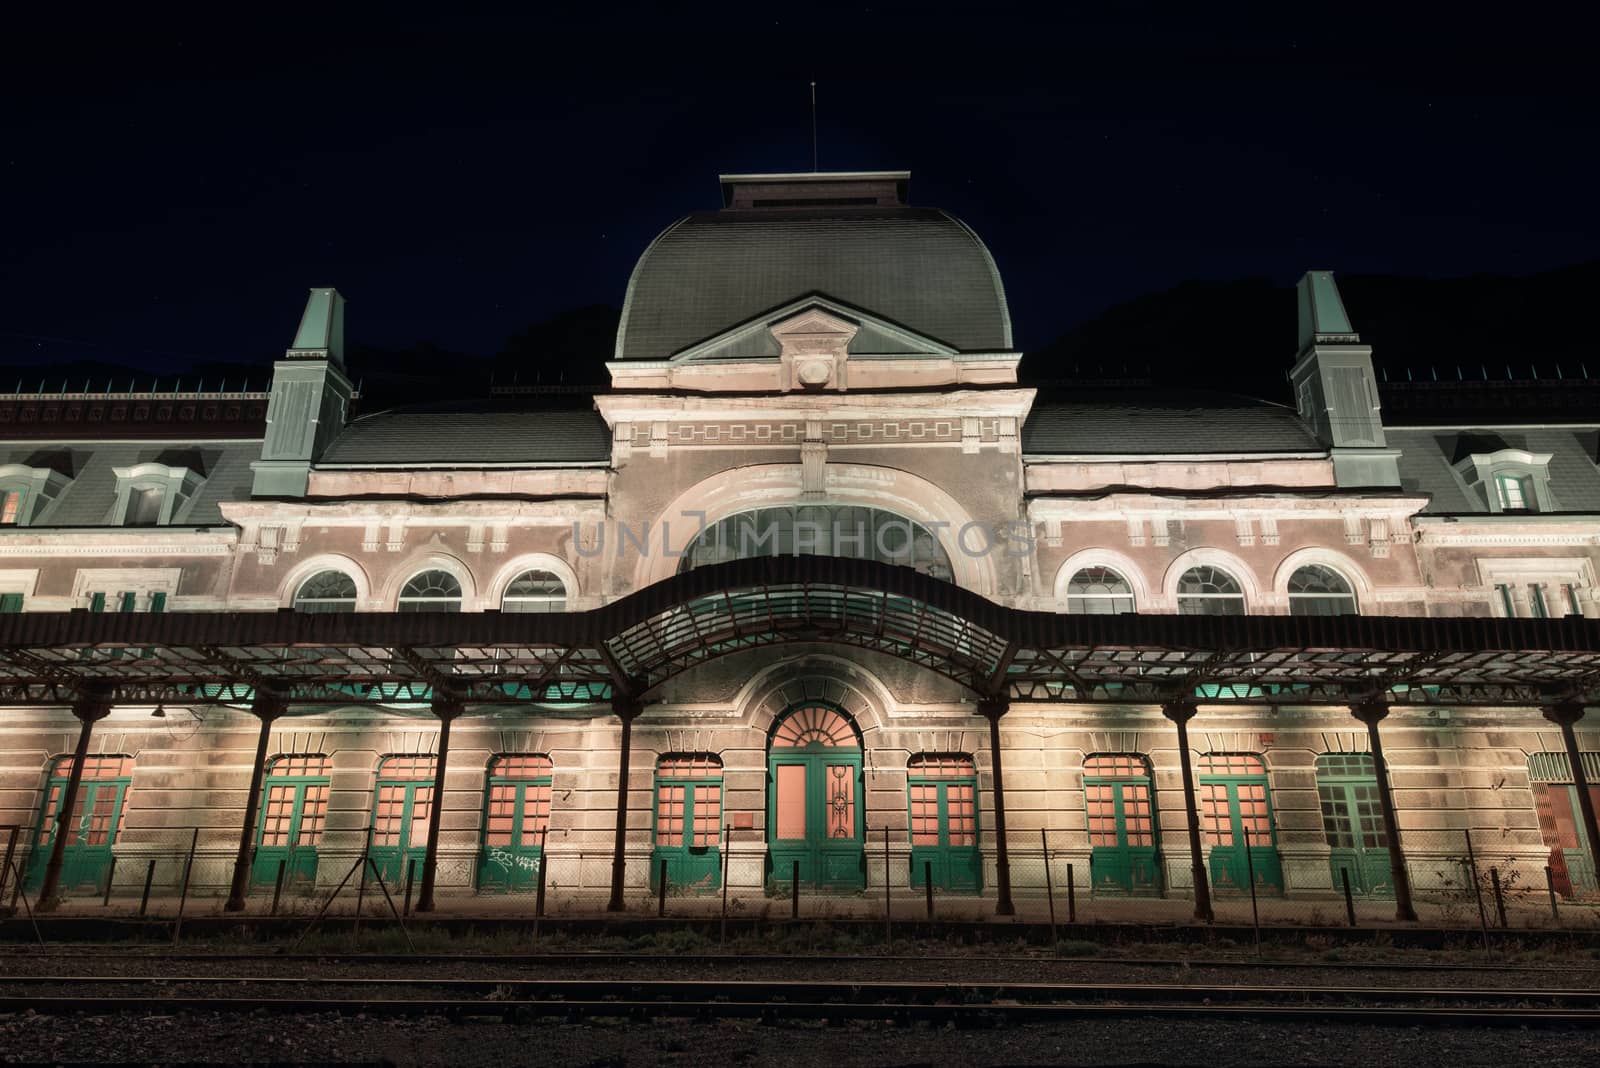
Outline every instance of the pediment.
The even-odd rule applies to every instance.
[[[734,326],[671,357],[673,363],[713,361],[779,359],[794,346],[838,348],[842,341],[841,355],[953,356],[957,351],[946,344],[859,309],[813,294]]]

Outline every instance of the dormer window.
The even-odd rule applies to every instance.
[[[180,515],[204,479],[195,469],[187,466],[173,466],[157,463],[146,463],[130,467],[113,468],[117,481],[117,496],[113,505],[111,523],[128,527],[170,526]]]
[[[25,512],[25,503],[28,495],[26,489],[19,487],[0,490],[0,526],[15,526],[22,525]]]
[[[31,457],[28,463],[0,465],[0,527],[20,527],[32,525],[71,481],[71,459],[64,453],[41,453]]]
[[[1525,475],[1501,474],[1495,478],[1501,512],[1521,511],[1536,511],[1536,499],[1532,479]]]

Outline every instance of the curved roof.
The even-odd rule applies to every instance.
[[[617,359],[663,359],[804,296],[818,294],[860,309],[962,351],[991,352],[1012,350],[1011,326],[1002,283],[989,251],[967,225],[941,210],[909,207],[837,208],[703,212],[684,217],[657,237],[642,255],[630,279],[615,348]]]
[[[1199,390],[1122,389],[1085,389],[1040,395],[1022,430],[1023,452],[1035,455],[1119,455],[1281,453],[1323,453],[1327,451],[1290,407],[1246,396]]]
[[[610,433],[602,417],[592,407],[551,409],[489,402],[460,402],[398,408],[358,417],[344,428],[319,459],[318,466],[507,463],[577,463],[609,461],[611,453]]]

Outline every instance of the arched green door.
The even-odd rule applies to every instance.
[[[322,754],[292,754],[275,757],[266,768],[255,858],[252,867],[252,882],[275,886],[281,865],[284,872],[284,886],[314,886],[318,867],[318,848],[326,816],[331,780],[331,760]]]
[[[1092,754],[1084,761],[1084,781],[1088,827],[1091,847],[1090,868],[1094,893],[1155,893],[1161,889],[1151,771],[1144,756],[1129,753]]]
[[[1383,820],[1374,759],[1369,753],[1332,753],[1319,756],[1315,762],[1320,806],[1326,839],[1330,848],[1331,887],[1341,892],[1347,875],[1352,893],[1380,896],[1393,896],[1393,881],[1387,834]]]
[[[55,837],[64,823],[68,837],[64,850],[59,886],[62,891],[85,887],[101,893],[112,859],[112,848],[119,830],[133,767],[132,757],[117,755],[86,758],[72,813],[63,821],[62,807],[73,760],[70,756],[58,758],[52,767],[25,878],[26,887],[33,892],[42,884]]]
[[[536,887],[551,805],[553,763],[545,754],[509,754],[496,757],[490,763],[485,803],[484,839],[478,866],[478,887],[480,891],[527,890]]]
[[[432,814],[433,788],[436,760],[433,755],[402,755],[385,757],[380,764],[376,786],[370,855],[388,885],[398,887],[412,870],[420,880],[425,855],[429,820]]]
[[[974,760],[966,754],[916,754],[908,762],[908,796],[911,849],[910,886],[923,887],[931,875],[934,887],[957,892],[978,892],[982,885],[982,863],[978,848],[977,779]]]
[[[770,743],[768,817],[770,877],[774,884],[788,886],[797,871],[802,885],[831,890],[858,890],[865,886],[864,844],[865,834],[861,746],[854,727],[841,712],[824,704],[808,704],[791,709],[777,724]]]
[[[1251,872],[1258,892],[1279,893],[1283,887],[1282,867],[1275,843],[1275,829],[1264,760],[1255,753],[1213,753],[1201,755],[1197,766],[1202,822],[1211,849],[1209,871],[1214,890],[1249,893]]]
[[[650,873],[650,888],[658,889],[664,861],[669,888],[682,892],[710,891],[720,888],[723,774],[722,760],[717,755],[708,753],[664,754],[657,763],[655,788],[654,843]]]

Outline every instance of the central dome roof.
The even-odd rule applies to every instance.
[[[816,294],[965,352],[1006,352],[1012,349],[1011,326],[1002,284],[989,251],[970,228],[946,212],[901,204],[906,174],[725,176],[726,209],[692,214],[671,225],[644,251],[630,279],[615,347],[617,359],[665,359],[764,314]]]

